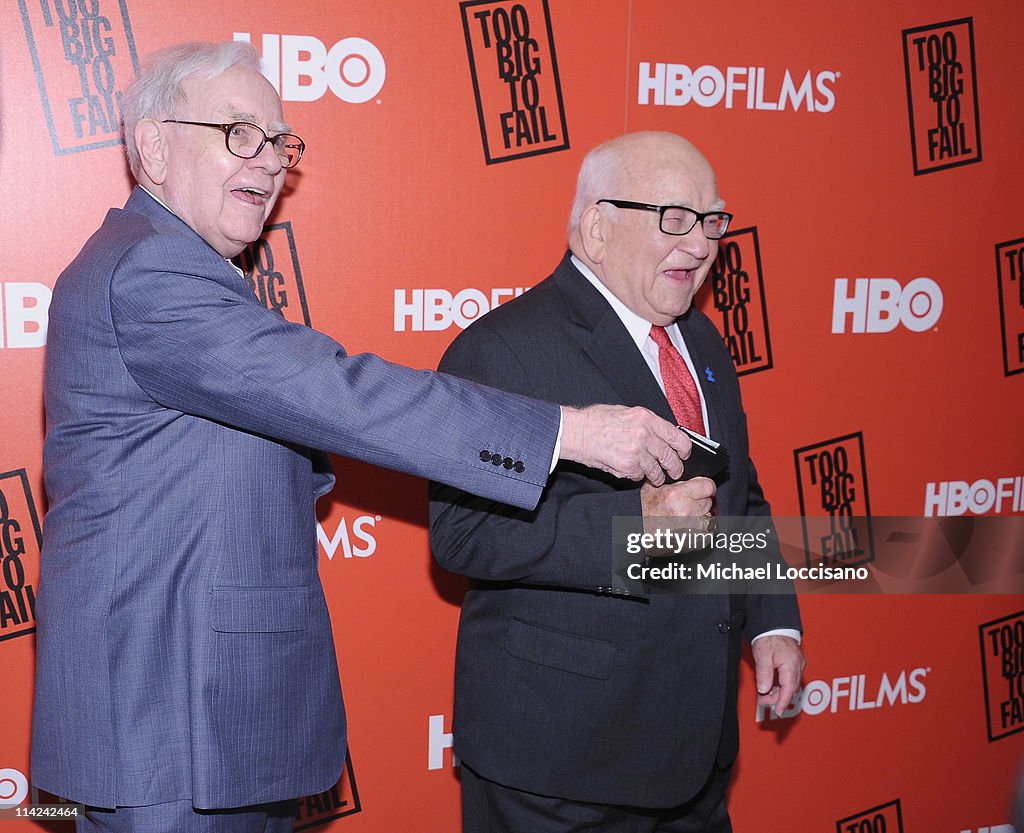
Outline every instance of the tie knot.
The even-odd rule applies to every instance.
[[[658,345],[660,349],[669,348],[674,349],[666,329],[661,326],[655,325],[651,327],[650,336],[654,342]]]

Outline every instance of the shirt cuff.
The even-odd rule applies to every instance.
[[[801,643],[802,635],[800,631],[793,629],[779,628],[766,631],[754,637],[751,641],[752,644],[762,637],[771,636],[783,636],[792,638],[799,644]]]
[[[554,447],[553,456],[549,468],[549,475],[553,472],[559,459],[560,451],[560,446],[563,428],[564,415],[560,406],[559,409],[559,426]]]

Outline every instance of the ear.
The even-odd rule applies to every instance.
[[[139,153],[142,169],[148,179],[157,185],[162,185],[166,177],[167,173],[169,150],[166,133],[162,125],[154,119],[142,119],[137,124],[134,132],[135,142]]]
[[[606,239],[609,229],[609,222],[598,205],[594,204],[587,208],[582,215],[579,228],[582,248],[588,259],[593,263],[598,264],[603,261],[606,248]]]

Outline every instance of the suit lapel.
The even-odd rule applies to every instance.
[[[622,403],[645,406],[666,420],[675,421],[666,398],[633,340],[617,315],[604,298],[572,264],[567,254],[554,274],[555,281],[569,310],[570,320],[582,349],[618,394]]]
[[[180,218],[164,206],[140,186],[135,186],[123,210],[141,215],[159,225],[167,226],[194,238],[210,248],[210,252],[223,264],[222,274],[217,276],[218,281],[232,287],[246,300],[256,300],[253,292],[231,262],[222,258],[199,234]]]
[[[675,421],[668,402],[645,360],[620,319],[604,298],[572,264],[567,254],[554,273],[555,281],[569,310],[569,316],[583,350],[621,397],[622,402],[646,407],[666,420]],[[728,371],[715,365],[721,352],[708,343],[689,322],[694,314],[692,310],[676,321],[691,357],[707,409],[709,436],[714,439],[724,436],[721,421],[721,390],[717,381]]]

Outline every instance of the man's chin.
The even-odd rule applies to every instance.
[[[246,241],[226,239],[226,238],[216,241],[206,240],[215,250],[218,254],[226,259],[231,259],[237,256],[253,242],[258,236]]]
[[[670,323],[686,313],[691,309],[692,305],[693,296],[689,295],[686,299],[682,300],[678,303],[673,305],[671,309],[665,311],[665,314],[670,317]]]
[[[262,236],[264,230],[264,226],[261,222],[259,225],[253,225],[243,231],[237,230],[229,236],[224,236],[220,242],[222,244],[214,247],[226,258],[234,257]],[[232,254],[226,254],[229,250]]]

